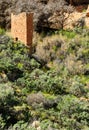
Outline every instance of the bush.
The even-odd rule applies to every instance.
[[[46,130],[52,129],[57,130],[55,129],[62,130],[84,130],[89,128],[89,105],[88,101],[89,93],[89,75],[88,71],[89,67],[88,58],[88,45],[89,41],[88,36],[83,37],[81,34],[76,36],[72,39],[66,37],[58,34],[53,36],[48,36],[43,39],[43,44],[42,48],[47,52],[48,56],[47,62],[49,63],[51,61],[52,65],[55,60],[55,66],[50,66],[49,70],[43,63],[41,68],[41,62],[37,61],[36,57],[29,55],[29,50],[22,44],[13,42],[13,40],[9,39],[3,42],[0,47],[0,105],[0,127],[2,130],[9,129],[7,130],[21,129],[32,130],[36,129],[32,127],[32,124],[35,120],[40,121],[40,125],[43,130],[48,129]],[[42,57],[43,58],[46,56]],[[56,66],[57,63],[57,68]]]
[[[0,129],[3,130],[6,124],[5,120],[3,118],[1,114],[0,117]]]
[[[4,105],[8,104],[8,101],[10,102],[10,100],[12,97],[13,99],[14,91],[11,85],[11,84],[5,83],[7,84],[0,84],[0,102],[1,100],[0,105],[3,103]],[[8,99],[9,99],[9,100],[8,100]]]
[[[1,35],[5,34],[5,30],[1,28],[0,29],[0,35]]]
[[[27,101],[29,105],[33,105],[34,103],[39,104],[44,103],[45,99],[43,95],[41,94],[43,93],[36,93],[28,95],[27,100]]]

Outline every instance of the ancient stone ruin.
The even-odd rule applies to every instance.
[[[24,12],[19,14],[13,14],[12,12],[11,17],[11,33],[13,38],[17,41],[19,40],[20,41],[26,45],[27,46],[31,47],[32,43],[33,31],[33,13],[28,13]]]

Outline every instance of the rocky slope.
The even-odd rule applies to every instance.
[[[49,19],[55,14],[53,13],[58,12],[64,8],[64,10],[67,10],[68,6],[65,4],[68,4],[64,1],[66,0],[56,0],[54,3],[54,0],[48,0],[50,1],[46,0],[23,0],[23,3],[22,0],[12,0],[14,1],[10,0],[6,1],[5,0],[1,0],[0,3],[0,25],[1,27],[10,28],[10,22],[11,18],[10,20],[11,13],[13,13],[13,12],[17,14],[23,12],[34,12],[34,26],[38,28],[39,26],[40,25],[48,27],[51,27],[53,23],[54,23],[56,22]],[[57,26],[61,26],[60,24]]]
[[[52,33],[52,35],[48,36],[42,37],[42,35],[38,36],[38,38],[34,39],[34,44],[37,43],[35,55],[39,58],[47,62],[47,67],[50,63],[49,70],[45,65],[41,67],[41,63],[37,62],[33,57],[29,55],[29,49],[19,42],[15,42],[3,33],[5,35],[0,34],[0,130],[89,130],[89,30],[85,30],[67,31],[61,31]]]
[[[74,8],[68,4],[68,2],[71,3],[71,1],[67,0],[67,2],[64,0],[55,0],[57,1],[53,0],[23,0],[23,3],[22,0],[12,0],[14,1],[10,0],[6,1],[7,0],[0,0],[0,26],[6,28],[10,28],[11,18],[11,13],[15,13],[17,14],[23,12],[33,12],[34,14],[34,28],[37,30],[42,29],[42,27],[53,28],[58,28],[56,29],[63,28],[65,25],[65,21],[69,18],[69,14],[73,12],[74,10]],[[77,4],[88,3],[88,0],[78,1],[80,0],[73,0],[72,3]],[[66,13],[68,13],[68,18],[66,14]],[[79,18],[80,20],[80,17]]]

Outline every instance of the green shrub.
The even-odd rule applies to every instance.
[[[44,66],[40,68],[41,64],[39,63],[33,58],[29,56],[29,50],[22,44],[18,42],[14,43],[12,39],[6,44],[1,44],[0,49],[0,127],[2,130],[6,129],[10,130],[35,130],[35,128],[31,127],[31,123],[35,120],[39,120],[42,130],[48,129],[69,130],[85,130],[89,129],[89,105],[88,101],[89,95],[89,60],[88,56],[89,48],[89,44],[88,46],[89,41],[88,34],[84,37],[80,34],[76,39],[74,32],[67,31],[63,31],[63,33],[62,40],[60,40],[60,36],[57,32],[57,39],[54,38],[50,40],[43,42],[44,45],[41,47],[45,50],[42,56],[40,47],[39,55],[41,55],[42,60],[46,59],[47,63],[51,62],[55,64],[58,63],[56,67],[52,66],[48,69]],[[41,92],[41,95],[38,93]],[[27,102],[28,99],[28,104]]]
[[[0,29],[0,34],[3,34],[1,35],[5,34],[5,30],[1,28]]]
[[[0,84],[0,100],[1,102],[0,103],[3,102],[3,104],[7,104],[8,99],[9,97],[9,101],[12,96],[13,98],[14,92],[14,91],[12,87],[11,88],[11,84],[5,83],[7,84]]]
[[[24,122],[25,121],[18,121],[13,127],[9,127],[8,130],[36,130],[36,129],[32,127],[31,128],[29,124]]]
[[[76,32],[69,30],[63,30],[58,32],[60,33],[64,36],[65,36],[70,39],[74,38],[76,36]]]
[[[5,120],[3,118],[1,114],[0,117],[0,129],[3,130],[6,124]]]

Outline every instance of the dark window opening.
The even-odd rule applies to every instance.
[[[18,37],[17,38],[16,36],[15,41],[18,41]]]

